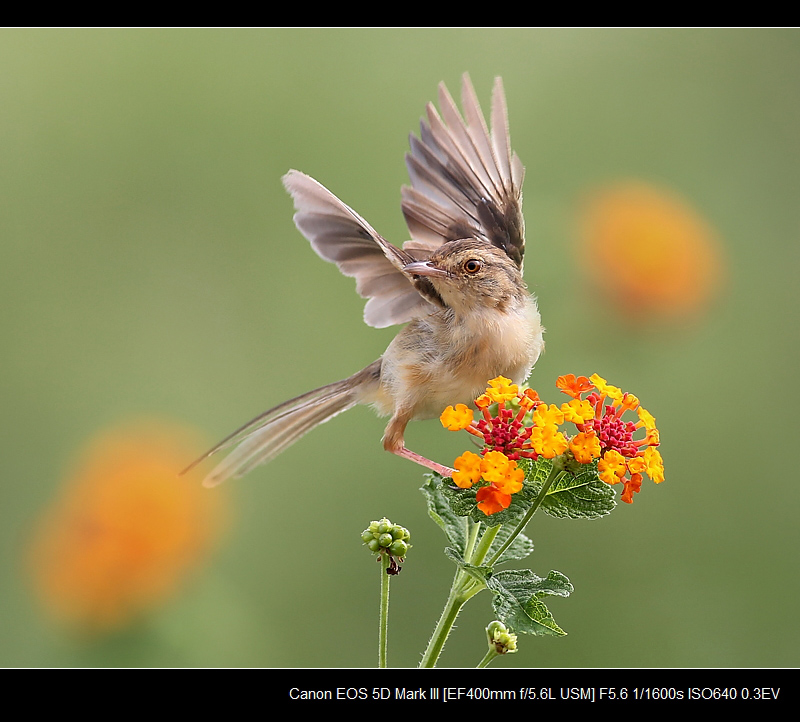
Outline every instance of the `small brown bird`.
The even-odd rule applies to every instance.
[[[356,291],[367,300],[363,320],[374,328],[407,323],[380,358],[351,377],[303,394],[269,410],[244,425],[189,466],[186,471],[218,451],[236,446],[204,481],[208,487],[242,475],[279,454],[313,428],[357,404],[371,404],[380,415],[391,415],[383,437],[384,449],[448,476],[453,471],[404,447],[404,430],[410,420],[438,417],[447,405],[472,402],[485,388],[489,379],[502,375],[522,384],[543,350],[542,328],[537,305],[523,281],[524,224],[520,202],[524,168],[510,148],[505,98],[501,78],[495,79],[489,133],[468,75],[464,75],[462,89],[463,119],[443,83],[439,87],[441,117],[429,103],[419,139],[412,135],[406,161],[412,186],[402,188],[402,209],[412,238],[399,249],[385,240],[362,217],[308,175],[292,170],[282,179],[296,206],[294,221],[321,259],[335,263],[343,274],[356,278]]]

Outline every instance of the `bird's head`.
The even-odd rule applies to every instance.
[[[505,252],[488,243],[474,239],[463,239],[444,243],[425,261],[414,262],[406,265],[402,270],[414,280],[429,281],[444,304],[458,314],[494,308],[501,310],[522,302],[527,296],[525,283],[518,268]]]

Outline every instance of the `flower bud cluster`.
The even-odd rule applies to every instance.
[[[517,635],[513,634],[502,622],[495,620],[488,625],[486,629],[489,647],[497,654],[502,654],[515,653],[517,650]]]
[[[371,552],[378,554],[388,554],[402,560],[406,555],[410,547],[410,534],[407,529],[399,525],[394,524],[386,518],[376,521],[372,521],[367,529],[362,532],[361,538]]]

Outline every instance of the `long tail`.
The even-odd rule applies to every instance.
[[[229,479],[241,477],[257,466],[274,458],[312,429],[357,404],[372,387],[378,384],[381,364],[379,360],[347,379],[324,386],[291,399],[261,414],[235,431],[187,467],[181,474],[184,474],[206,459],[220,451],[233,446],[237,446],[203,481],[204,486],[213,487]]]

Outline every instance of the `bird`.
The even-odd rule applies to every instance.
[[[371,404],[379,415],[390,417],[382,439],[384,449],[449,478],[454,471],[405,447],[404,432],[409,421],[437,417],[449,404],[469,404],[485,390],[488,380],[502,376],[520,385],[527,379],[544,348],[542,323],[536,300],[522,278],[525,237],[522,203],[523,165],[510,145],[506,100],[502,78],[494,79],[489,130],[468,73],[462,76],[462,115],[443,81],[438,87],[439,110],[428,102],[418,137],[411,133],[405,160],[411,183],[401,189],[401,208],[411,237],[399,248],[383,238],[366,220],[315,179],[292,169],[281,180],[294,201],[294,223],[322,259],[334,263],[345,276],[355,277],[357,293],[365,299],[364,322],[375,328],[404,324],[381,357],[351,376],[297,396],[255,417],[190,464],[182,474],[224,449],[234,448],[202,481],[208,488],[245,474],[280,454],[316,426],[359,404]]]

